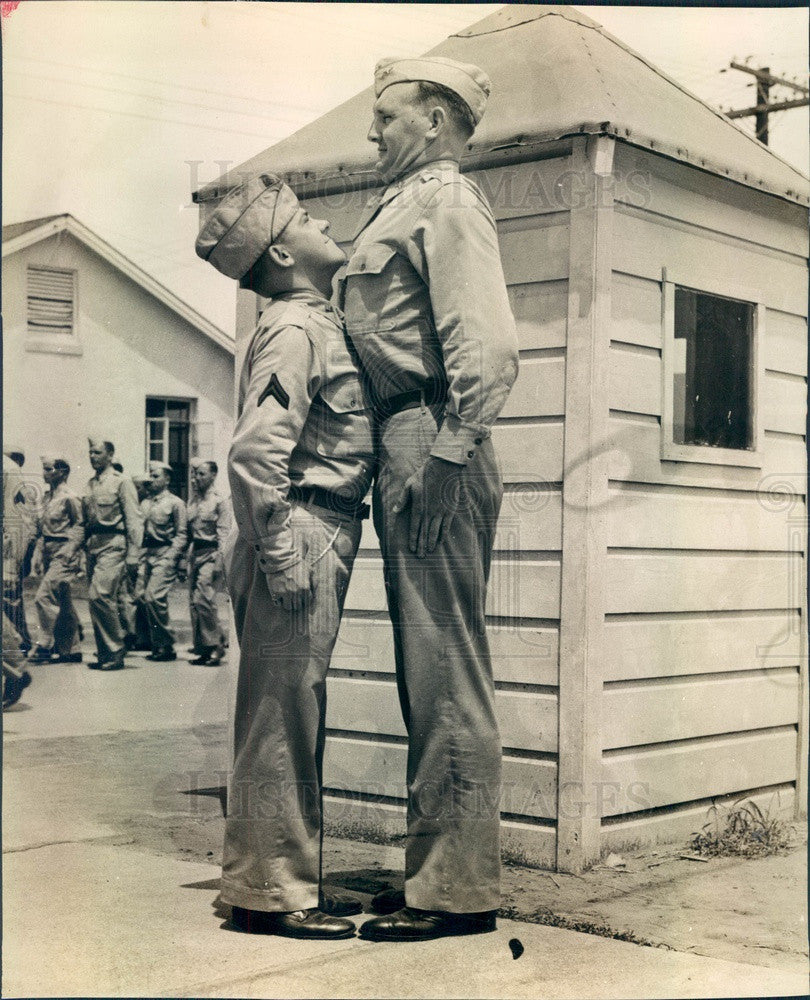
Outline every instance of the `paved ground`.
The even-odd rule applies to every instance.
[[[662,864],[628,858],[632,873],[594,872],[581,879],[515,868],[505,870],[506,901],[518,915],[535,919],[549,913],[623,931],[665,947],[648,947],[534,923],[501,919],[495,934],[414,945],[385,945],[354,940],[329,944],[249,937],[227,930],[227,910],[218,903],[218,869],[223,823],[219,792],[228,768],[228,720],[234,680],[234,667],[192,667],[189,663],[153,664],[137,654],[123,673],[99,674],[78,665],[37,667],[22,704],[4,715],[3,850],[3,993],[4,997],[168,996],[199,997],[614,997],[781,996],[807,993],[807,962],[803,944],[804,852],[770,862],[683,866],[661,853]],[[397,881],[402,870],[402,848],[327,839],[324,866],[334,882],[362,890]],[[763,941],[762,924],[772,922],[787,947],[756,950]],[[177,648],[186,648],[186,623]]]

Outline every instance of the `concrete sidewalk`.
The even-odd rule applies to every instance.
[[[245,935],[225,929],[225,911],[217,908],[218,868],[163,858],[97,841],[19,849],[4,856],[5,915],[3,961],[3,996],[8,998],[105,996],[224,997],[415,997],[614,998],[784,996],[806,992],[807,981],[792,973],[638,946],[569,931],[503,920],[494,934],[405,945],[364,942],[359,939],[324,944]],[[524,951],[516,960],[509,945],[516,938]]]

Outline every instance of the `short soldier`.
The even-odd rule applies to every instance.
[[[199,657],[191,662],[196,665],[218,665],[224,655],[223,636],[217,608],[217,595],[219,582],[222,576],[224,548],[231,526],[230,503],[213,488],[219,466],[214,461],[198,461],[193,468],[192,479],[195,485],[194,495],[188,505],[188,533],[190,546],[189,565],[189,591],[193,646]]]
[[[89,607],[97,646],[97,661],[90,665],[91,669],[115,670],[124,668],[125,647],[118,612],[118,592],[125,574],[134,579],[137,574],[143,528],[134,486],[131,480],[112,468],[114,445],[98,436],[89,438],[89,460],[96,473],[88,482],[86,492],[82,499],[87,562]]]
[[[238,535],[225,561],[241,652],[235,722],[235,758],[225,837],[221,894],[233,907],[232,922],[241,929],[306,938],[350,937],[356,928],[345,916],[361,911],[358,899],[325,896],[320,885],[322,824],[321,805],[326,673],[336,638],[349,578],[367,510],[362,501],[371,484],[373,464],[372,428],[358,374],[346,343],[339,315],[329,304],[332,277],[345,256],[326,234],[328,225],[310,218],[289,188],[276,177],[255,177],[227,196],[200,232],[196,251],[219,270],[272,301],[263,312],[244,359],[239,392],[239,414],[229,458],[229,475]]]
[[[177,575],[177,565],[185,550],[187,538],[186,510],[184,502],[168,489],[171,472],[171,466],[158,462],[150,462],[151,496],[142,501],[141,510],[144,521],[142,577],[143,587],[143,601],[149,625],[152,649],[149,659],[162,662],[175,660],[174,637],[169,618],[168,596]]]
[[[39,620],[39,634],[36,647],[29,658],[32,662],[81,662],[80,640],[81,626],[72,600],[71,583],[79,569],[77,555],[84,538],[83,518],[81,501],[67,486],[70,467],[66,458],[57,456],[42,456],[43,477],[49,488],[44,498],[38,525],[38,539],[34,559],[34,573],[42,578],[34,600]]]

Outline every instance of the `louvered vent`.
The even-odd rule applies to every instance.
[[[73,271],[47,268],[28,267],[28,333],[35,335],[73,335],[74,309],[75,277]]]

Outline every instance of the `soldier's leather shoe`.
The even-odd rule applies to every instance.
[[[380,892],[373,897],[371,903],[371,909],[374,913],[381,914],[389,914],[404,908],[406,905],[405,894],[404,890],[390,888]]]
[[[164,648],[155,649],[146,659],[157,662],[168,662],[175,661],[177,657],[176,651],[171,647],[162,647]]]
[[[331,916],[344,917],[360,914],[363,909],[361,901],[356,897],[350,894],[330,890],[321,892],[319,902],[320,911]]]
[[[53,648],[44,647],[37,645],[28,657],[28,662],[36,664],[55,662],[58,655]]]
[[[90,669],[105,671],[111,671],[124,669],[125,665],[124,660],[124,654],[123,651],[112,657],[114,658],[105,661],[99,660],[88,665]]]
[[[392,914],[375,918],[364,923],[360,928],[360,937],[370,940],[383,941],[416,941],[433,939],[448,936],[484,933],[496,930],[496,911],[486,911],[478,913],[455,913],[424,910],[406,907]]]
[[[232,910],[231,924],[240,931],[257,934],[271,934],[300,939],[344,939],[354,936],[356,928],[353,922],[345,919],[327,914],[316,908],[286,912],[269,912],[252,910],[234,906]]]

